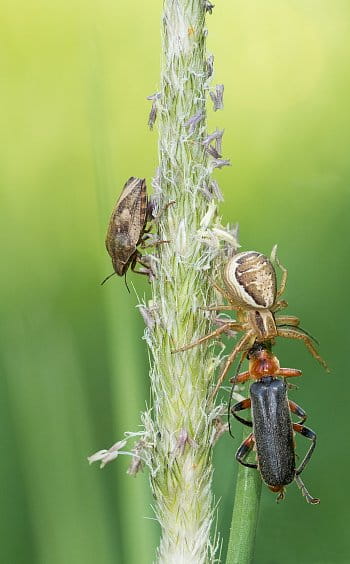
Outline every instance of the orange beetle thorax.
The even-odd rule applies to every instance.
[[[280,368],[280,365],[278,360],[272,353],[267,350],[261,350],[255,352],[252,356],[249,361],[249,371],[252,377],[256,379],[260,379],[266,376],[272,376],[276,375]]]

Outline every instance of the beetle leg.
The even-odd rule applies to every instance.
[[[243,442],[238,449],[235,456],[237,461],[241,464],[247,467],[257,469],[257,464],[255,463],[249,463],[244,461],[244,460],[251,451],[252,450],[255,443],[255,441],[253,433],[251,433]]]
[[[310,493],[308,491],[304,483],[299,475],[296,475],[294,479],[302,494],[306,499],[307,502],[312,504],[316,504],[320,503],[320,499],[312,497]]]
[[[293,424],[293,428],[295,431],[312,440],[312,443],[302,462],[296,471],[295,480],[302,493],[305,497],[308,503],[318,504],[320,500],[312,497],[306,488],[300,476],[301,472],[302,472],[309,461],[316,445],[316,434],[310,429],[302,425],[298,424]]]
[[[285,378],[298,377],[302,376],[302,371],[297,369],[285,368],[280,368],[276,374],[276,376],[280,376]]]
[[[248,331],[238,342],[232,352],[227,359],[225,366],[219,377],[216,385],[211,395],[211,398],[214,398],[218,391],[221,385],[225,378],[228,371],[235,359],[239,352],[246,349],[249,349],[253,343],[255,339],[255,333],[252,331]]]
[[[297,423],[293,423],[293,430],[298,433],[304,436],[313,442],[312,443],[303,460],[299,466],[296,471],[296,475],[300,475],[309,461],[316,445],[316,434],[309,428],[301,424]]]
[[[229,329],[234,328],[234,329],[240,327],[241,325],[235,322],[228,322],[223,325],[214,331],[204,336],[189,344],[172,351],[172,354],[183,351],[188,350],[209,340],[215,337],[220,335]]]
[[[297,416],[301,418],[301,420],[297,423],[300,425],[302,425],[305,421],[307,419],[307,415],[305,411],[297,404],[294,402],[288,399],[289,407],[292,413],[296,414]]]
[[[230,379],[230,383],[233,384],[241,383],[245,382],[250,379],[251,376],[250,371],[245,371],[235,376]]]
[[[285,489],[283,485],[279,485],[273,486],[270,485],[268,486],[271,491],[278,494],[276,498],[276,502],[278,503],[285,498]]]
[[[231,408],[231,412],[234,417],[243,424],[247,426],[252,427],[252,421],[247,420],[242,418],[235,413],[239,411],[251,408],[251,400],[252,399],[248,398],[237,403]]]
[[[286,329],[277,327],[277,334],[282,337],[287,338],[302,340],[309,351],[312,355],[326,370],[328,372],[330,371],[328,366],[326,362],[318,353],[312,342],[311,338],[307,334],[301,333],[297,329]]]

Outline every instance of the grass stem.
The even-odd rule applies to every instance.
[[[226,564],[251,564],[253,558],[256,532],[258,520],[262,481],[259,472],[254,469],[245,467],[239,464],[237,475],[235,495],[229,541],[226,560]],[[243,436],[248,436],[244,431]]]

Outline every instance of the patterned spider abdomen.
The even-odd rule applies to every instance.
[[[246,308],[259,309],[269,309],[274,305],[276,298],[277,286],[277,282],[275,270],[270,260],[264,255],[255,251],[246,251],[235,255],[229,260],[224,270],[223,277],[224,282],[233,302],[239,306]]]

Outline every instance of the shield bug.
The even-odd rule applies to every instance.
[[[121,194],[117,201],[110,218],[105,242],[108,253],[111,256],[114,272],[103,280],[102,285],[113,275],[124,276],[129,267],[136,273],[150,275],[151,271],[148,265],[142,259],[141,253],[137,247],[142,244],[144,247],[144,242],[149,229],[146,229],[147,223],[151,220],[152,210],[150,203],[148,199],[145,179],[131,177],[124,186]],[[146,270],[134,270],[137,263],[141,264]]]
[[[281,368],[278,359],[271,353],[271,342],[267,341],[263,343],[256,342],[248,352],[249,370],[241,373],[232,380],[233,384],[240,383],[250,380],[255,380],[250,387],[250,397],[234,405],[230,410],[233,416],[243,424],[252,428],[252,432],[243,442],[237,451],[236,458],[242,465],[252,468],[258,468],[263,480],[273,492],[278,494],[277,501],[284,498],[285,486],[295,481],[308,503],[318,504],[320,500],[311,496],[300,477],[302,472],[309,461],[316,445],[316,434],[310,429],[304,425],[307,416],[304,410],[295,403],[289,400],[287,394],[287,385],[284,378],[297,377],[302,375],[301,370],[286,368]],[[311,444],[303,460],[297,468],[296,461],[294,434],[298,433],[310,440]],[[237,412],[251,408],[251,421],[240,417]],[[246,458],[254,448],[256,452],[257,463],[246,462]],[[301,418],[297,423],[292,422],[291,412]]]
[[[328,370],[328,366],[316,350],[311,336],[299,327],[300,321],[298,317],[287,315],[275,315],[276,312],[287,307],[287,302],[279,299],[285,289],[287,278],[287,270],[275,259],[282,272],[281,284],[278,289],[276,273],[271,259],[256,251],[240,252],[228,259],[223,271],[223,279],[226,289],[221,288],[213,283],[213,287],[227,300],[228,305],[215,305],[204,309],[215,311],[235,311],[237,315],[237,320],[228,321],[212,332],[193,342],[178,349],[174,352],[187,350],[210,339],[233,330],[244,333],[228,357],[213,393],[216,394],[230,367],[240,352],[244,353],[252,347],[255,341],[262,342],[280,337],[301,340],[313,356]]]

